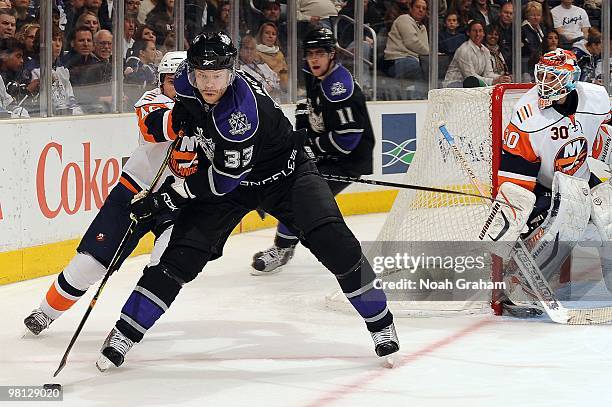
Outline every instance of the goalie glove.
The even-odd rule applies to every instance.
[[[529,216],[533,209],[536,199],[535,195],[531,191],[510,182],[505,182],[500,186],[497,199],[502,199],[518,208],[517,209],[495,202],[492,207],[482,230],[479,235],[480,240],[491,243],[490,248],[492,252],[506,260],[510,258],[512,251],[517,240],[523,232],[527,230],[527,221]]]
[[[176,211],[187,204],[194,196],[190,193],[184,180],[175,182],[174,176],[168,176],[157,192],[136,194],[130,205],[130,210],[134,218],[139,221],[147,220],[164,210]]]

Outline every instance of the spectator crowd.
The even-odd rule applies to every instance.
[[[365,76],[363,86],[368,93],[375,66],[383,89],[378,98],[425,98],[427,93],[431,43],[429,36],[430,14],[437,15],[441,29],[438,34],[439,79],[444,87],[464,87],[483,86],[512,81],[513,57],[520,58],[524,81],[532,81],[533,66],[541,54],[557,47],[574,50],[582,70],[582,80],[601,83],[602,69],[601,0],[522,0],[521,55],[513,56],[513,4],[506,0],[439,0],[438,10],[431,10],[427,0],[295,0],[298,40],[297,57],[301,57],[300,40],[310,29],[323,26],[333,29],[337,36],[341,63],[352,64],[356,46],[361,46]],[[52,2],[52,73],[50,89],[53,115],[69,115],[110,112],[112,108],[113,40],[113,0],[47,0]],[[40,5],[43,0],[0,0],[0,117],[19,117],[38,114],[40,93]],[[176,0],[124,0],[122,49],[124,94],[121,101],[127,110],[143,91],[156,86],[157,78],[156,66],[164,53],[174,49],[176,41],[175,18]],[[287,0],[239,0],[239,66],[261,81],[271,96],[280,102],[287,101],[289,70],[292,65],[301,67],[301,61],[288,61]],[[230,31],[232,0],[184,0],[184,40],[186,46],[198,34],[205,31]],[[364,2],[364,22],[368,27],[364,32],[362,45],[355,45],[354,38],[355,1]]]

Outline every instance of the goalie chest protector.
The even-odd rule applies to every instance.
[[[604,87],[578,81],[576,90],[578,98],[578,105],[575,115],[564,116],[551,107],[540,110],[538,106],[538,98],[537,87],[530,89],[518,102],[513,112],[511,120],[504,133],[504,150],[532,162],[541,162],[536,182],[550,189],[555,171],[587,180],[591,177],[586,157],[593,156],[597,157],[601,152],[602,140],[597,140],[600,126],[610,120],[610,99]],[[515,171],[520,174],[520,168]]]

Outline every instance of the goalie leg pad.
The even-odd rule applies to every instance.
[[[588,182],[556,171],[553,181],[551,208],[545,221],[526,238],[526,245],[546,277],[558,272],[561,266],[574,247],[582,238],[587,228],[590,216],[590,196]]]
[[[533,208],[536,198],[532,192],[518,185],[509,182],[505,182],[499,187],[498,199],[502,199],[516,207],[517,209],[495,202],[491,208],[491,210],[479,237],[483,241],[491,243],[491,251],[501,257],[505,259],[509,258],[515,243],[526,226],[529,215]]]
[[[525,240],[525,244],[547,281],[553,286],[558,285],[561,268],[565,261],[584,234],[588,224],[590,212],[590,202],[588,181],[558,172],[556,172],[553,181],[551,207],[546,218]],[[533,297],[522,276],[517,275],[517,266],[512,261],[505,269],[505,278],[508,296],[516,303],[521,296],[514,290],[525,292],[525,301]]]
[[[591,219],[598,231],[602,242],[600,247],[598,247],[604,281],[608,290],[612,292],[612,200],[612,186],[609,182],[605,182],[594,187],[591,191]]]
[[[611,240],[612,236],[612,186],[609,182],[605,182],[598,185],[591,189],[591,218],[600,234],[602,241],[606,241]]]

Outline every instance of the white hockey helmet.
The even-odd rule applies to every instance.
[[[158,66],[158,79],[160,86],[163,79],[162,75],[167,74],[172,74],[176,73],[179,65],[182,61],[186,59],[187,55],[187,51],[170,51],[165,54],[162,58]]]
[[[576,82],[579,80],[581,73],[575,54],[572,52],[558,48],[543,55],[535,66],[535,79],[538,90],[539,100],[539,107],[542,109],[551,105],[556,101],[564,97],[576,88]]]

